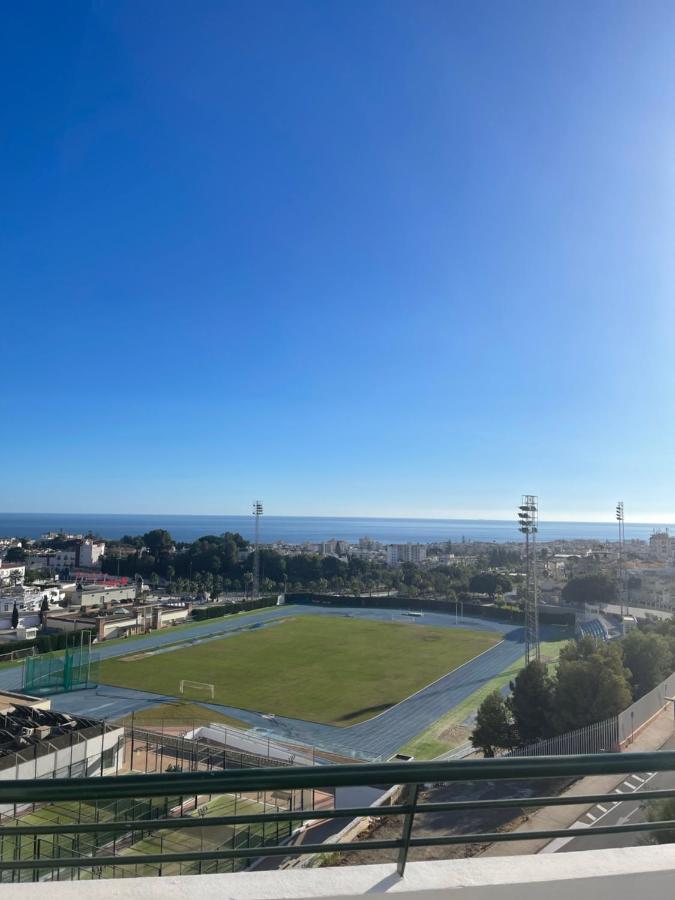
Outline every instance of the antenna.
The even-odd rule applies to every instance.
[[[252,590],[252,601],[258,600],[260,576],[260,564],[259,557],[260,519],[263,514],[263,505],[261,501],[255,501],[253,504],[253,514],[255,518],[254,556]]]
[[[537,584],[536,559],[536,535],[538,531],[538,498],[534,495],[523,495],[518,510],[518,521],[519,531],[525,535],[526,561],[526,579],[524,611],[525,615],[525,650],[526,664],[540,660],[538,595]]]

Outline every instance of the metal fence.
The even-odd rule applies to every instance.
[[[0,828],[0,880],[6,881],[80,880],[138,875],[170,875],[233,871],[260,857],[284,858],[348,852],[397,851],[398,871],[403,876],[410,849],[568,837],[568,829],[472,832],[472,816],[463,816],[464,826],[460,833],[418,834],[415,829],[416,816],[472,810],[511,810],[516,816],[520,809],[598,803],[619,803],[631,797],[615,792],[580,795],[524,796],[517,786],[518,781],[599,775],[675,771],[675,752],[656,753],[612,754],[526,758],[255,769],[214,772],[0,782],[0,804],[34,804],[33,815]],[[373,805],[337,808],[326,804],[307,809],[294,803],[296,792],[312,790],[326,796],[337,789],[375,785],[401,784],[402,789],[391,795],[392,803],[377,807],[377,818],[400,817],[400,831],[391,837],[362,840],[341,839],[325,844],[325,824],[362,819],[372,822]],[[675,820],[594,825],[595,835],[675,831]],[[462,783],[504,781],[506,796],[474,800],[461,793]],[[424,789],[428,783],[457,783],[457,800],[427,801]],[[675,797],[675,789],[641,791],[641,800],[652,801]],[[301,839],[298,834],[300,823],[306,824]]]
[[[12,662],[23,659],[27,657],[36,655],[37,651],[34,645],[31,646],[9,651],[5,653],[0,654],[0,663],[7,662]]]
[[[675,689],[675,672],[653,689],[635,702],[627,709],[618,715],[618,738],[621,745],[632,742],[636,733],[665,706],[668,698],[672,697]]]
[[[617,717],[612,717],[602,722],[594,723],[571,732],[563,734],[511,751],[505,755],[513,757],[522,757],[599,753],[619,750],[619,726]]]
[[[164,734],[140,728],[125,728],[131,755],[130,765],[136,770],[145,773],[166,771],[166,766],[171,765],[174,770],[191,771],[238,768],[251,768],[289,765],[289,763],[277,760],[266,753],[262,747],[259,753],[249,749],[239,749],[209,740],[191,739],[180,735]]]

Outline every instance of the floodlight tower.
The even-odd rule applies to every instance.
[[[525,617],[525,650],[526,664],[540,660],[538,595],[537,584],[536,559],[536,535],[538,531],[538,497],[533,495],[523,495],[518,512],[518,523],[520,532],[525,535],[526,557]]]
[[[619,537],[617,582],[619,597],[620,611],[623,622],[624,610],[624,581],[625,547],[624,516],[624,505],[623,501],[618,501],[616,505],[616,518],[618,525]]]
[[[263,514],[263,503],[256,500],[253,504],[253,513],[255,520],[254,545],[254,558],[253,569],[252,592],[252,600],[254,601],[258,599],[260,577],[259,543],[260,543],[260,519]]]

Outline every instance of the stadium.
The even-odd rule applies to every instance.
[[[453,612],[414,612],[404,609],[325,607],[318,605],[288,605],[261,610],[98,647],[93,670],[97,686],[53,696],[54,707],[116,721],[134,714],[140,718],[154,710],[159,719],[180,700],[202,709],[205,715],[243,729],[354,758],[385,759],[398,752],[445,715],[495,686],[523,657],[522,628],[508,623],[459,617]],[[23,687],[36,691],[35,683]],[[469,703],[468,713],[478,705]]]

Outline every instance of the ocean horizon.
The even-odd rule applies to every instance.
[[[261,542],[266,543],[282,541],[293,543],[339,539],[354,543],[363,536],[387,543],[451,541],[457,543],[476,541],[501,543],[522,540],[515,521],[493,519],[426,519],[422,518],[270,516],[261,519]],[[0,537],[23,537],[36,538],[47,532],[60,531],[77,534],[91,532],[104,538],[117,539],[126,534],[139,535],[155,528],[165,528],[177,541],[188,542],[205,535],[236,531],[249,540],[253,538],[253,516],[62,513],[0,513]],[[616,540],[618,536],[616,522],[542,521],[540,525],[539,540]],[[625,524],[626,539],[648,540],[654,530],[663,530],[672,526],[645,523]]]

